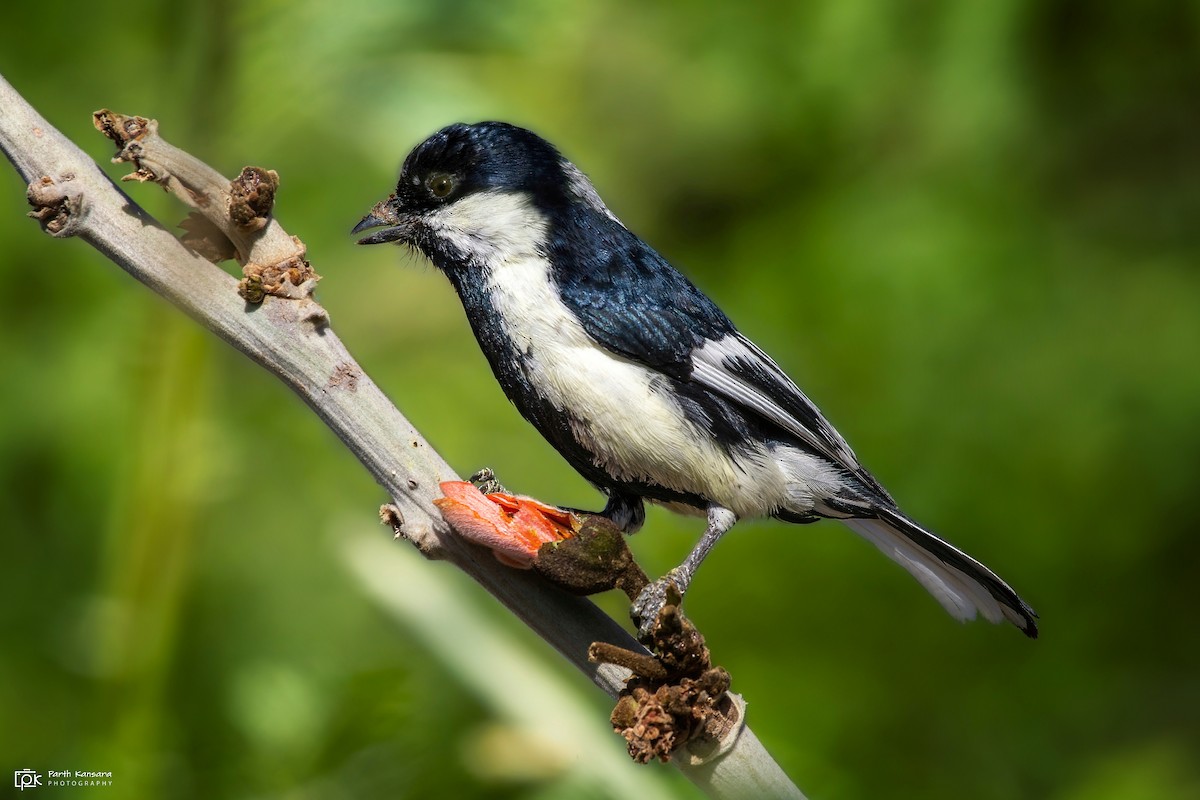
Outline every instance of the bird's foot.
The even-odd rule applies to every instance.
[[[492,469],[487,467],[483,467],[468,477],[468,481],[476,486],[485,495],[489,494],[500,493],[507,494],[508,492],[499,481]]]
[[[667,605],[680,606],[687,583],[684,575],[679,568],[675,568],[661,578],[646,585],[634,601],[631,608],[631,619],[638,628],[638,638],[643,640],[652,635],[661,612]]]

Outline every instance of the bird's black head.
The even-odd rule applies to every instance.
[[[417,146],[405,160],[396,193],[419,207],[444,203],[464,194],[489,189],[536,192],[548,188],[561,181],[561,155],[551,144],[530,131],[502,122],[483,122],[472,125],[459,123],[442,129]]]
[[[360,239],[359,244],[398,242],[416,247],[445,270],[470,259],[466,244],[486,248],[492,239],[512,234],[513,208],[561,217],[561,211],[573,204],[611,216],[584,175],[548,142],[528,130],[502,122],[483,122],[474,124],[457,123],[441,129],[419,145],[406,157],[395,192],[375,207],[354,229],[354,234],[373,228],[383,228]],[[536,215],[525,214],[526,221]]]

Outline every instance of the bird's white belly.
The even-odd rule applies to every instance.
[[[542,249],[547,240],[548,222],[523,194],[491,190],[466,197],[426,219],[473,262],[483,265],[488,292],[529,381],[548,403],[568,415],[576,441],[592,455],[595,464],[618,480],[650,483],[687,494],[698,495],[733,511],[740,517],[767,516],[783,508],[799,513],[811,511],[816,497],[833,490],[835,481],[826,463],[794,447],[750,441],[727,450],[714,440],[712,433],[692,423],[674,399],[667,377],[598,346],[563,302]]]
[[[517,351],[525,354],[524,367],[529,380],[550,404],[570,415],[575,440],[594,456],[594,463],[618,480],[653,483],[677,491],[703,496],[744,516],[764,516],[783,506],[786,489],[775,458],[761,445],[744,449],[734,457],[718,444],[710,434],[692,423],[673,399],[667,377],[598,346],[564,304],[549,277],[549,266],[543,258],[533,257],[508,262],[490,275],[491,295]]]

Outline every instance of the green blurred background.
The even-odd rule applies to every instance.
[[[513,411],[495,385],[446,282],[424,263],[396,248],[357,249],[347,231],[392,185],[400,159],[427,134],[450,121],[503,118],[538,130],[587,171],[615,213],[683,269],[800,382],[908,511],[999,571],[1042,613],[1042,639],[1031,643],[1010,628],[956,624],[904,573],[837,524],[742,523],[702,569],[687,606],[749,704],[752,727],[811,798],[1200,798],[1200,544],[1194,512],[1200,465],[1200,5],[1158,2],[891,3],[839,0],[786,4],[583,2],[125,2],[120,4],[16,4],[6,9],[0,73],[116,177],[111,145],[91,129],[90,112],[102,107],[159,118],[166,136],[232,176],[246,163],[275,168],[283,180],[276,215],[307,242],[335,328],[372,376],[461,473],[490,464],[512,488],[563,504],[596,507],[600,500]],[[375,523],[383,493],[315,417],[282,386],[77,241],[53,242],[25,217],[24,187],[11,170],[0,181],[0,311],[6,321],[0,400],[0,786],[10,768],[114,770],[113,797],[240,798],[697,796],[673,769],[619,764],[622,742],[607,732],[607,699],[454,569],[426,563]],[[699,523],[655,510],[632,546],[653,573],[677,563],[699,534]],[[184,212],[154,186],[128,186],[134,198],[170,225]],[[388,606],[379,598],[380,575],[410,595]],[[475,634],[443,635],[457,618]]]

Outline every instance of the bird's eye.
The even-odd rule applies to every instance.
[[[453,177],[444,173],[437,173],[429,177],[426,184],[431,194],[436,198],[443,199],[449,196],[455,188],[455,181]]]

